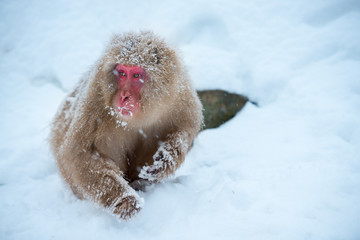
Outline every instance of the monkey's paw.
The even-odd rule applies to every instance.
[[[154,182],[157,180],[159,180],[161,176],[164,171],[164,162],[160,161],[154,161],[154,164],[149,166],[143,166],[143,167],[140,172],[139,177],[143,179],[145,179],[149,181]]]
[[[142,207],[142,203],[138,201],[138,200],[135,196],[131,196],[131,195],[123,198],[119,201],[117,202],[113,208],[113,213],[117,215],[121,218],[125,220],[127,220],[134,216],[134,215],[140,211]]]
[[[155,182],[160,180],[166,176],[168,171],[171,169],[174,164],[173,158],[169,152],[165,150],[159,150],[153,157],[154,161],[153,165],[147,166],[143,166],[140,172],[139,176],[140,178],[148,180],[152,182]]]

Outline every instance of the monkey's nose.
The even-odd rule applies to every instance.
[[[126,90],[125,90],[121,92],[120,97],[121,102],[126,102],[130,100],[131,96],[130,92]]]
[[[128,95],[124,96],[121,96],[121,102],[125,103],[129,101],[130,100],[130,96]]]

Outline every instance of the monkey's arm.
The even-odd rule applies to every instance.
[[[142,200],[134,190],[129,186],[127,181],[123,178],[123,174],[116,164],[109,159],[105,158],[96,152],[94,153],[84,152],[77,155],[77,158],[72,160],[72,171],[67,171],[64,177],[69,181],[74,191],[83,197],[94,201],[124,219],[128,219],[141,209]]]
[[[189,149],[192,143],[193,138],[191,138],[187,131],[181,130],[174,133],[168,135],[165,141],[159,143],[159,148],[153,156],[154,163],[149,166],[144,166],[141,170],[139,176],[140,178],[148,180],[152,182],[157,182],[161,180],[169,175],[173,174],[177,168],[181,165],[184,160],[185,156]]]

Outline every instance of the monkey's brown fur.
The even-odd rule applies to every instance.
[[[51,148],[57,161],[61,175],[79,198],[89,199],[117,214],[124,219],[128,219],[141,209],[143,201],[129,184],[140,179],[152,182],[158,182],[174,172],[181,164],[202,124],[202,106],[190,82],[188,75],[174,50],[163,41],[151,32],[140,32],[114,36],[103,56],[82,79],[70,95],[65,100],[54,120],[50,138]],[[149,77],[140,92],[140,100],[141,108],[129,119],[124,119],[114,111],[113,100],[118,91],[118,84],[113,72],[114,66],[119,63],[126,65],[137,65],[145,69]]]

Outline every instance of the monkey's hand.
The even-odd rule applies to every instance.
[[[141,207],[137,198],[134,196],[128,195],[130,196],[127,196],[118,200],[116,204],[112,208],[113,213],[120,216],[123,219],[127,220],[140,211]]]
[[[104,194],[99,193],[98,199],[111,211],[122,219],[127,220],[134,216],[138,212],[139,212],[142,207],[143,203],[143,199],[128,185],[125,179],[112,171],[110,172],[106,172],[105,179],[103,187],[106,188],[101,192]]]
[[[159,143],[159,147],[153,158],[154,161],[152,165],[143,167],[140,172],[139,177],[143,179],[146,179],[152,182],[156,182],[161,180],[167,176],[174,173],[174,172],[180,165],[183,161],[185,155],[188,150],[187,138],[187,134],[184,132],[179,132],[169,135],[167,141]]]
[[[167,170],[174,168],[175,164],[174,160],[170,153],[164,149],[160,150],[160,148],[155,154],[153,157],[154,161],[153,165],[143,167],[140,172],[139,177],[143,179],[146,179],[152,182],[155,182],[163,178],[166,174]]]
[[[98,153],[92,156],[83,166],[87,168],[88,173],[87,178],[82,178],[83,174],[78,178],[82,181],[78,185],[82,188],[82,192],[86,194],[90,198],[121,218],[127,220],[139,212],[143,204],[143,199],[137,194],[135,190],[130,187],[128,183],[123,177],[123,173],[118,169],[117,165],[108,159],[106,159]]]

